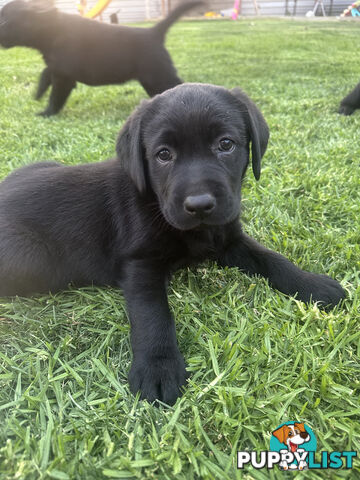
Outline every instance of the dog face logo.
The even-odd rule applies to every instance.
[[[273,432],[273,434],[279,441],[287,446],[289,451],[293,453],[297,450],[299,446],[306,442],[310,441],[310,435],[305,429],[304,423],[296,423],[296,422],[292,425],[284,425]]]
[[[272,432],[272,436],[270,442],[270,450],[273,451],[280,452],[281,456],[281,461],[279,464],[280,469],[285,470],[303,470],[309,468],[306,460],[308,452],[316,450],[316,439],[311,429],[303,423],[299,422],[287,422],[281,425]]]

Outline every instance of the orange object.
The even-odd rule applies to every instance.
[[[94,18],[101,14],[111,2],[113,0],[98,0],[96,4],[89,11],[85,13],[85,7],[81,13],[84,17],[89,18]]]

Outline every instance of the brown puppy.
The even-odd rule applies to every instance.
[[[303,444],[310,441],[310,434],[306,431],[304,423],[293,422],[295,424],[284,425],[280,427],[276,430],[272,432],[275,437],[282,443],[287,446],[288,451],[293,454],[302,448]],[[290,464],[285,460],[280,463],[280,468],[287,470],[289,469],[294,470],[303,470],[307,468],[307,462],[302,459],[297,463],[299,464],[291,463]]]

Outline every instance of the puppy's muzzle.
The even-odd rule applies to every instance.
[[[200,218],[202,219],[210,215],[214,210],[216,206],[216,199],[210,194],[200,194],[202,195],[188,196],[186,197],[183,204],[185,212],[189,215],[195,218]]]

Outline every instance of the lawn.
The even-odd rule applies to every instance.
[[[70,289],[62,293],[26,298],[0,298],[0,476],[1,480],[138,478],[143,479],[279,479],[291,477],[277,469],[236,471],[236,450],[268,450],[271,433],[280,423],[290,420],[304,421],[316,434],[319,450],[360,450],[360,273],[360,149],[359,138],[360,112],[346,118],[335,113],[340,100],[360,79],[360,65],[357,54],[360,26],[355,22],[244,19],[235,23],[228,21],[190,21],[177,23],[168,34],[167,45],[182,78],[187,81],[214,83],[229,87],[240,86],[257,102],[269,124],[271,136],[259,183],[249,171],[243,189],[243,221],[247,232],[268,247],[280,252],[305,269],[337,277],[349,294],[343,305],[328,313],[274,291],[264,279],[248,277],[235,269],[222,270],[212,263],[176,273],[170,286],[169,301],[176,320],[179,344],[191,375],[185,394],[172,408],[156,407],[131,396],[126,379],[131,360],[129,328],[122,292],[109,288]],[[33,100],[36,81],[43,64],[39,53],[24,49],[0,50],[0,178],[19,166],[40,160],[52,159],[69,164],[95,162],[113,155],[116,136],[127,116],[146,94],[135,81],[121,86],[91,88],[79,84],[61,114],[48,120],[34,115],[44,107]],[[360,479],[360,459],[352,470],[309,471],[298,474],[303,478]]]

